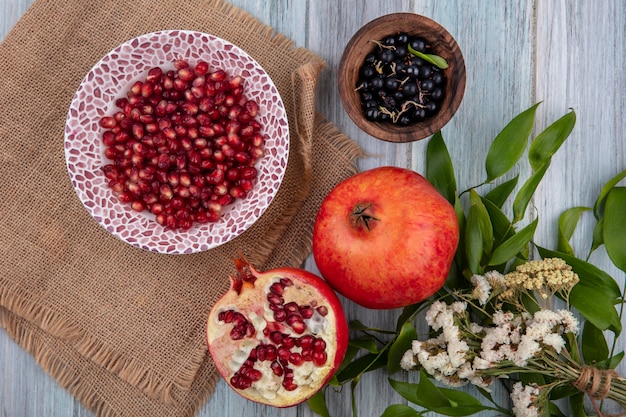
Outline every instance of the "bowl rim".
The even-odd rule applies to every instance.
[[[261,65],[243,49],[229,41],[208,33],[191,30],[172,29],[145,33],[125,41],[106,53],[85,75],[72,98],[66,117],[64,137],[64,150],[66,166],[72,185],[82,204],[98,224],[117,238],[134,247],[155,253],[170,254],[188,254],[201,252],[218,247],[232,240],[251,227],[265,212],[275,198],[287,168],[290,137],[288,118],[280,92],[269,75]],[[171,231],[156,223],[151,213],[134,211],[129,206],[116,200],[99,168],[106,164],[102,151],[100,125],[94,126],[94,119],[80,119],[78,113],[85,110],[85,104],[81,98],[93,91],[95,81],[106,78],[114,84],[101,84],[98,98],[92,100],[104,106],[96,111],[100,117],[110,112],[114,105],[115,95],[123,94],[135,79],[142,78],[152,66],[165,67],[174,60],[166,58],[173,56],[192,61],[204,57],[209,61],[215,61],[218,56],[234,60],[242,60],[246,67],[240,71],[263,81],[263,85],[256,88],[248,86],[246,96],[255,98],[265,95],[264,101],[271,110],[261,108],[262,132],[274,147],[258,162],[259,174],[255,187],[245,199],[225,207],[220,220],[214,223],[194,223],[191,229]],[[135,75],[121,81],[105,71],[113,64],[123,66],[122,60],[116,61],[116,57],[127,56],[133,51],[143,65],[143,71],[133,67],[123,68],[134,71]],[[233,218],[246,200],[255,201],[238,220]],[[145,56],[136,51],[151,46],[155,48],[155,55]],[[97,195],[97,190],[102,190],[109,200],[108,204],[98,201],[103,198]],[[76,145],[83,145],[89,149],[82,155],[77,154]],[[108,216],[116,216],[115,221],[125,220],[129,223],[112,224]],[[164,39],[171,39],[172,43],[166,49]],[[221,234],[215,234],[217,226]],[[209,41],[202,44],[198,39]],[[221,45],[225,49],[214,49]]]
[[[420,140],[430,136],[438,131],[450,121],[460,106],[464,95],[466,83],[466,70],[464,58],[461,49],[452,35],[440,24],[431,18],[412,12],[399,12],[380,16],[368,22],[357,30],[347,43],[344,49],[339,63],[338,74],[338,87],[341,101],[345,110],[352,121],[364,132],[378,139],[391,142],[410,142]],[[455,77],[446,77],[446,91],[453,91],[454,95],[446,94],[444,100],[446,107],[439,111],[435,117],[406,126],[393,125],[389,123],[373,122],[369,121],[363,116],[359,94],[355,89],[359,68],[365,55],[376,47],[368,45],[372,39],[367,38],[372,29],[389,28],[389,34],[403,32],[415,34],[419,32],[412,27],[425,27],[436,29],[437,39],[445,40],[445,50],[440,43],[432,44],[437,41],[432,33],[418,33],[432,45],[433,50],[446,59],[450,65],[448,69],[455,73]],[[411,21],[411,29],[401,24]],[[348,68],[351,63],[353,68]]]

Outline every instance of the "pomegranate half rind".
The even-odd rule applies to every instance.
[[[306,400],[319,391],[334,374],[343,360],[348,346],[348,327],[341,303],[334,291],[319,277],[305,270],[287,267],[261,272],[242,259],[236,259],[238,272],[231,277],[231,288],[216,303],[209,314],[207,322],[207,345],[216,367],[229,386],[242,396],[256,402],[282,408],[296,405]]]

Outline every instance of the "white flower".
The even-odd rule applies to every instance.
[[[414,368],[417,364],[415,361],[415,358],[412,350],[407,350],[404,354],[401,360],[400,364],[401,368],[408,371]]]
[[[458,301],[456,302],[455,302],[450,305],[450,309],[455,313],[460,315],[464,313],[466,311],[467,307],[467,302],[464,302]]]
[[[412,343],[412,352],[416,355],[420,353],[422,345],[422,342],[418,340],[413,340]]]
[[[560,318],[560,321],[564,328],[564,332],[569,333],[577,334],[579,330],[579,324],[577,319],[570,310],[561,310],[556,311]]]
[[[546,335],[543,339],[543,343],[548,346],[554,348],[557,353],[561,352],[561,351],[565,346],[565,341],[561,335],[554,333],[553,333]]]
[[[534,385],[529,385],[523,386],[521,382],[518,382],[513,385],[513,389],[510,395],[513,405],[512,410],[516,417],[539,417],[539,410],[534,403],[541,392],[538,387]]]
[[[525,334],[522,338],[526,337],[535,340],[541,340],[548,334],[552,333],[552,326],[547,322],[541,321],[536,322],[532,322],[526,329]]]
[[[487,360],[482,357],[478,356],[476,356],[473,361],[473,368],[477,370],[482,370],[491,368],[494,364],[494,363]]]
[[[474,377],[475,373],[475,371],[472,367],[472,366],[470,362],[466,362],[461,366],[460,366],[457,372],[458,377],[462,379],[466,379],[468,380]]]
[[[493,323],[497,326],[503,325],[510,322],[514,319],[514,317],[513,313],[509,311],[505,312],[501,311],[503,310],[499,310],[493,313]]]
[[[446,310],[448,306],[444,302],[440,301],[435,301],[431,306],[425,315],[425,319],[427,323],[430,327],[434,328],[435,322],[438,316]]]
[[[545,323],[551,327],[552,327],[561,322],[561,318],[558,313],[551,310],[539,310],[534,315],[534,321],[538,322]]]
[[[474,334],[478,334],[482,332],[483,331],[483,327],[474,322],[471,322],[469,327],[470,331]]]
[[[471,277],[471,281],[474,286],[474,289],[472,293],[472,296],[479,301],[480,305],[485,305],[489,298],[490,294],[492,288],[485,276],[478,275],[474,275]]]
[[[516,366],[526,366],[528,360],[532,358],[541,348],[540,344],[534,339],[526,335],[522,335],[522,339],[514,356],[512,359]]]
[[[504,275],[497,271],[493,270],[494,271],[490,271],[486,272],[484,276],[492,288],[499,289],[504,288],[505,286]]]

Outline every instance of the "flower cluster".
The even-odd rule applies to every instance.
[[[544,299],[544,294],[549,296],[556,292],[567,294],[579,279],[561,259],[547,259],[542,261],[532,261],[517,268],[515,272],[503,275],[495,271],[472,277],[473,289],[470,293],[457,293],[457,300],[449,304],[443,301],[433,302],[424,318],[435,336],[423,341],[418,340],[412,341],[412,348],[406,351],[401,362],[401,367],[406,370],[421,368],[437,380],[449,386],[460,386],[468,382],[486,389],[499,376],[507,376],[526,367],[534,367],[540,370],[551,368],[550,362],[565,351],[566,343],[565,334],[578,334],[579,324],[575,316],[568,309],[552,310],[543,308],[532,313],[522,307],[520,293],[536,292],[537,298]],[[525,386],[515,385],[511,395],[516,416],[532,416],[541,411],[537,399],[539,391],[537,387]],[[489,314],[486,309],[481,309],[489,318],[476,323],[467,304],[485,306],[489,300],[494,300],[495,309]]]

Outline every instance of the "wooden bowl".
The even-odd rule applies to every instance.
[[[430,136],[440,130],[454,115],[461,103],[464,93],[466,81],[466,75],[464,59],[459,46],[449,32],[436,22],[426,17],[412,13],[395,13],[382,16],[369,22],[354,34],[344,49],[339,66],[338,81],[339,93],[345,110],[356,125],[368,134],[382,140],[393,142],[407,142],[416,141]],[[432,53],[445,58],[449,66],[443,72],[445,78],[444,97],[440,104],[440,110],[432,116],[422,121],[405,126],[382,122],[373,122],[366,119],[363,113],[359,93],[356,89],[360,69],[366,56],[378,47],[371,41],[379,41],[386,37],[401,32],[422,37],[431,47]]]

